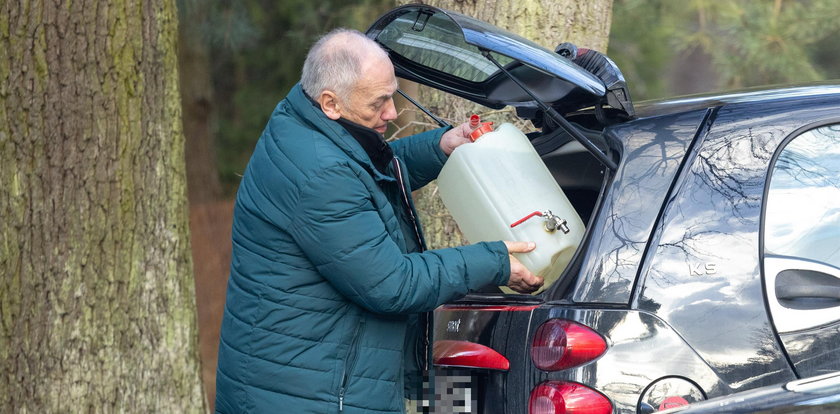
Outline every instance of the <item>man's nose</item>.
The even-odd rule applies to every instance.
[[[391,121],[397,118],[397,113],[394,102],[393,98],[389,98],[385,105],[381,118],[384,121]]]

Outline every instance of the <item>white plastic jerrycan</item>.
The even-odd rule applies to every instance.
[[[483,133],[474,143],[462,145],[455,149],[446,162],[437,180],[441,198],[469,242],[508,240],[513,241],[534,241],[537,247],[533,252],[514,254],[529,269],[545,279],[544,285],[536,294],[548,287],[558,278],[569,262],[584,234],[584,224],[525,135],[510,123],[503,123],[495,131]],[[516,293],[506,287],[500,288],[507,293]]]

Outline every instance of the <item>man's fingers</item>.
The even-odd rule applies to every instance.
[[[544,282],[544,278],[535,275],[529,272],[524,278],[523,276],[523,281],[529,285],[538,287],[542,285]]]
[[[441,149],[446,155],[450,155],[458,146],[471,142],[469,138],[470,130],[468,123],[464,123],[444,133],[440,141],[439,145]]]
[[[535,275],[520,262],[516,257],[511,255],[510,257],[511,269],[511,273],[508,287],[519,293],[531,293],[539,289],[544,283],[544,278]],[[520,251],[525,252],[532,250],[534,243],[522,242],[510,242],[509,248],[516,249],[516,247],[525,247]],[[515,245],[518,243],[522,244],[519,246]]]
[[[544,282],[544,278],[530,274],[525,275],[524,274],[520,280],[520,284],[532,287],[536,289],[542,286]]]
[[[518,283],[513,284],[509,287],[515,291],[522,293],[531,293],[537,290],[542,286],[544,282],[543,278],[531,275],[529,277],[525,277],[519,280]]]
[[[533,242],[511,241],[504,241],[508,249],[508,253],[526,253],[531,251],[536,248],[536,244]]]
[[[469,136],[472,131],[470,127],[468,122],[462,123],[459,127],[461,131],[461,135],[466,138],[469,138]]]

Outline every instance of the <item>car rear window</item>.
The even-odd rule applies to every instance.
[[[377,40],[393,52],[405,58],[435,70],[450,74],[470,82],[483,82],[495,74],[499,69],[481,54],[478,48],[465,42],[461,29],[452,20],[442,13],[431,14],[414,11],[402,15],[392,22],[377,36]],[[508,57],[494,53],[492,54],[503,66],[513,61]]]

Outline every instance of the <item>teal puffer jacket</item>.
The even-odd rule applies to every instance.
[[[505,244],[497,242],[421,252],[409,252],[401,226],[406,217],[392,167],[385,175],[376,170],[360,145],[342,127],[315,107],[297,84],[277,106],[257,144],[239,188],[234,213],[232,261],[219,348],[216,411],[227,413],[403,413],[406,370],[414,365],[416,328],[407,333],[409,319],[485,285],[505,285],[509,277],[509,261]],[[408,193],[436,178],[446,158],[437,145],[444,130],[436,130],[396,141],[390,145],[403,166]]]

